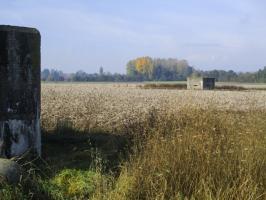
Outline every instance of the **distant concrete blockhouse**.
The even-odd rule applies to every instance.
[[[33,28],[0,25],[0,157],[9,158],[20,155],[30,149],[35,153],[40,155],[41,147],[40,122],[40,44],[41,40],[39,31]]]
[[[187,79],[187,89],[192,90],[213,90],[215,87],[215,78],[200,77],[194,78],[193,79],[192,77]]]

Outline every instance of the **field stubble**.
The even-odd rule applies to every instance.
[[[141,123],[149,113],[155,110],[159,112],[165,110],[177,111],[184,106],[196,108],[208,109],[210,107],[220,110],[240,111],[257,110],[266,110],[266,91],[199,91],[177,90],[170,90],[150,89],[144,90],[139,88],[134,84],[42,84],[42,112],[41,116],[43,129],[48,130],[53,130],[59,126],[63,126],[67,123],[76,129],[89,131],[98,129],[114,133],[119,133],[124,130],[125,126],[136,123]]]

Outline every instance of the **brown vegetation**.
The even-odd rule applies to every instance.
[[[148,128],[147,139],[141,146],[141,151],[135,154],[130,162],[124,167],[120,176],[115,184],[114,189],[105,196],[112,199],[225,199],[266,199],[266,153],[265,148],[266,142],[265,138],[266,128],[265,120],[266,116],[264,112],[222,112],[211,109],[203,111],[199,109],[184,108],[178,113],[174,113],[168,112],[153,118],[154,126]]]
[[[113,200],[160,199],[178,200],[191,199],[217,199],[221,200],[266,199],[266,104],[266,95],[264,91],[232,92],[226,91],[146,90],[138,88],[124,86],[116,87],[112,85],[78,84],[43,85],[42,102],[42,126],[45,132],[43,143],[44,144],[43,155],[48,165],[44,165],[46,170],[42,171],[43,176],[34,175],[31,184],[23,183],[18,188],[6,187],[0,191],[1,198],[10,199],[21,199],[25,198],[46,199],[109,199]]]

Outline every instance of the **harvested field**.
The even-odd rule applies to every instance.
[[[79,130],[103,129],[110,132],[121,131],[128,123],[139,122],[147,116],[150,112],[155,110],[159,112],[166,109],[175,112],[185,106],[207,109],[209,107],[216,108],[220,110],[240,111],[259,110],[266,110],[266,91],[198,91],[178,90],[156,89],[141,89],[134,84],[72,84],[68,83],[64,84],[52,84],[42,84],[42,127],[46,130],[52,130],[59,126],[69,123]]]

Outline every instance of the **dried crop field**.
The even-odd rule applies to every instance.
[[[124,200],[147,200],[160,199],[183,200],[187,199],[232,200],[254,199],[261,200],[266,200],[266,90],[225,91],[193,91],[173,89],[145,89],[137,84],[119,84],[57,83],[42,84],[42,111],[41,118],[43,134],[43,154],[44,164],[39,165],[43,169],[41,174],[34,173],[35,165],[27,162],[29,170],[29,178],[24,180],[18,188],[6,186],[4,190],[0,190],[0,199],[50,199],[61,200],[65,199]],[[41,171],[37,168],[36,172]]]
[[[141,121],[147,117],[150,113],[155,111],[159,112],[166,110],[176,112],[183,107],[188,107],[208,109],[209,107],[221,110],[238,111],[261,110],[266,110],[266,91],[261,90],[243,91],[198,91],[178,90],[156,89],[141,89],[135,84],[104,84],[76,83],[72,84],[68,83],[65,84],[47,83],[42,85],[42,127],[47,130],[52,130],[59,126],[64,125],[68,123],[80,130],[86,130],[99,129],[112,132],[120,131],[130,124]]]

